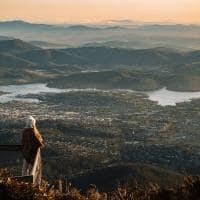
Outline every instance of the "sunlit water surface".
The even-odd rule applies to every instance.
[[[98,91],[107,92],[111,91],[120,92],[126,91],[127,92],[136,92],[132,90],[101,90],[89,88],[87,89],[66,89],[50,88],[45,84],[37,83],[35,84],[13,85],[4,86],[0,86],[0,91],[5,93],[7,94],[2,94],[0,97],[0,103],[6,103],[12,101],[21,101],[31,103],[37,103],[40,101],[36,98],[25,98],[26,95],[31,94],[52,93],[59,93],[70,92],[75,91],[73,92],[87,91],[85,92],[92,91]],[[159,105],[165,106],[168,105],[176,105],[176,103],[185,102],[185,101],[189,101],[194,98],[200,98],[200,92],[178,92],[167,90],[166,88],[162,88],[162,89],[149,92],[143,92],[148,95],[150,100],[155,101],[157,101]]]

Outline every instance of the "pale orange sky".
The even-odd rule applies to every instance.
[[[64,23],[89,22],[100,22],[108,20],[120,20],[127,19],[136,21],[155,22],[165,22],[167,21],[179,23],[200,23],[200,0],[0,0],[0,20],[14,20],[19,19],[32,22]]]

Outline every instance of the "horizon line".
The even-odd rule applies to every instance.
[[[177,22],[179,21],[175,22],[169,20],[165,21],[143,21],[127,19],[120,19],[122,20],[116,19],[111,19],[100,21],[93,22],[85,21],[69,22],[71,21],[61,22],[57,22],[39,21],[31,21],[23,19],[0,19],[1,24],[3,22],[21,22],[33,24],[38,24],[55,25],[80,24],[85,24],[106,25],[119,24],[123,25],[124,24],[131,25],[148,24],[154,24],[171,25],[200,25],[200,23],[196,22],[191,23]]]

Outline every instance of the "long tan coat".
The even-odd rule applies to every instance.
[[[35,159],[38,148],[42,147],[44,146],[42,137],[41,136],[36,127],[32,128],[27,128],[22,131],[22,154],[27,162],[28,163],[33,164]]]

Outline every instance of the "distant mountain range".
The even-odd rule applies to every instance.
[[[24,65],[28,62],[34,63],[36,66],[44,68],[44,67],[64,65],[77,65],[82,66],[86,65],[93,66],[100,66],[108,69],[112,66],[124,65],[127,66],[164,66],[166,67],[172,65],[191,63],[196,63],[200,62],[200,51],[185,52],[185,53],[177,51],[172,49],[166,48],[158,48],[137,50],[113,48],[105,47],[83,47],[77,48],[55,49],[50,49],[46,50],[32,45],[28,43],[18,39],[8,40],[0,41],[0,53],[2,58],[0,61],[0,66],[13,67],[13,63],[9,64],[9,61],[6,56],[13,56],[13,59],[17,60],[21,59],[25,62]]]
[[[187,25],[175,24],[171,25],[163,24],[145,24],[139,25],[123,26],[123,23],[128,23],[125,21],[120,23],[116,23],[95,25],[86,25],[82,24],[66,25],[38,24],[21,21],[7,21],[3,22],[0,22],[0,32],[1,36],[5,36],[10,38],[17,38],[21,39],[25,41],[39,41],[48,43],[57,44],[69,45],[75,47],[79,47],[87,44],[96,43],[99,45],[106,43],[110,47],[113,47],[111,43],[111,46],[109,44],[110,41],[121,42],[124,48],[135,48],[133,49],[153,48],[159,46],[169,47],[181,49],[200,49],[200,26],[194,25]],[[120,47],[120,43],[119,45],[114,47]]]
[[[58,49],[59,48],[67,48],[68,46],[68,48],[72,46],[68,45],[55,43],[53,43],[42,41],[29,41],[29,43],[35,46],[46,49],[48,49],[52,48],[50,49],[54,48]]]
[[[4,36],[0,36],[0,41],[13,39],[15,38]]]
[[[53,29],[51,28],[60,29],[58,28],[62,29],[87,30],[91,30],[110,29],[128,29],[125,27],[123,27],[124,22],[126,25],[127,21],[120,21],[120,23],[116,23],[121,25],[123,26],[116,25],[112,25],[115,24],[115,23],[111,23],[111,25],[107,24],[93,25],[89,25],[75,24],[75,25],[49,24],[31,23],[20,20],[16,20],[12,21],[0,21],[0,28],[28,28],[26,29],[35,28],[40,28]],[[157,29],[168,30],[174,30],[174,29],[183,31],[181,30],[195,29],[199,30],[200,28],[200,26],[199,25],[195,25],[175,24],[149,24],[137,23],[137,26],[134,26],[134,23],[131,24],[133,24],[132,28],[136,28],[152,30],[152,29],[157,30]]]
[[[7,78],[8,81],[12,70],[15,70],[15,73],[19,75],[14,77],[20,79],[29,76],[28,80],[31,81],[31,78],[36,78],[36,74],[30,76],[30,70],[45,70],[46,72],[50,72],[54,71],[53,80],[48,80],[51,84],[49,85],[63,88],[67,88],[71,87],[76,88],[86,88],[88,87],[106,89],[118,88],[140,90],[151,90],[158,89],[162,87],[170,85],[172,89],[185,90],[191,90],[198,91],[200,84],[199,72],[200,56],[200,51],[182,52],[169,48],[157,48],[136,50],[132,49],[124,49],[104,47],[83,47],[75,48],[53,49],[44,49],[31,45],[31,44],[18,39],[0,40],[0,69],[2,74],[9,70]],[[85,70],[96,70],[100,72],[94,72],[80,73]],[[183,88],[177,86],[180,85],[184,86]],[[27,74],[27,70],[29,70],[28,76]],[[41,79],[44,77],[40,75]],[[4,74],[4,80],[6,77]]]
[[[200,51],[184,52],[180,52],[176,50],[168,48],[158,48],[137,50],[131,49],[124,49],[104,47],[83,47],[77,48],[55,49],[50,49],[46,50],[32,45],[28,43],[18,39],[8,40],[0,41],[0,52],[2,56],[6,54],[12,55],[20,59],[35,63],[39,67],[44,67],[61,65],[66,64],[81,65],[87,65],[94,66],[96,65],[105,67],[122,65],[127,66],[167,66],[180,64],[184,64],[196,62],[200,62]],[[2,65],[3,60],[1,60],[0,65]],[[9,62],[8,65],[9,68]]]
[[[8,21],[0,22],[0,29],[15,29],[19,28],[22,29],[26,29],[31,30],[29,29],[46,30],[50,31],[57,30],[72,30],[76,31],[76,30],[80,31],[95,30],[108,29],[106,28],[113,29],[119,28],[123,29],[125,27],[113,26],[109,27],[95,26],[77,25],[70,25],[66,26],[58,25],[38,24],[34,23],[29,23],[24,21],[18,20],[14,21]]]
[[[15,39],[8,39],[10,40],[6,40],[0,41],[0,53],[4,53],[15,54],[26,52],[26,51],[39,50],[39,48],[31,45],[31,44],[21,41],[23,40]]]

